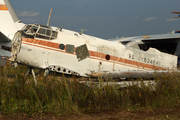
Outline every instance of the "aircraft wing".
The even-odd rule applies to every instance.
[[[109,41],[116,42],[117,42],[118,44],[119,40],[122,40],[120,41],[122,44],[126,44],[126,43],[139,40],[143,41],[147,41],[151,40],[149,41],[164,40],[170,40],[174,39],[172,40],[179,39],[180,39],[180,34],[176,33],[174,34],[164,34],[150,35],[138,36],[130,37],[126,37],[122,39],[121,38],[109,39]]]
[[[11,40],[5,35],[1,32],[0,33],[0,43],[11,42]]]
[[[140,49],[146,51],[151,47],[154,48],[158,49],[159,51],[174,55],[178,56],[180,59],[180,34],[178,33],[171,34],[173,33],[169,34],[165,34],[149,35],[139,36],[131,37],[127,37],[122,39],[120,38],[112,39],[108,40],[117,43],[121,43],[127,46],[132,47],[136,49]]]
[[[117,78],[146,78],[159,77],[163,75],[168,75],[169,73],[169,75],[173,73],[169,71],[106,71],[108,72],[103,71],[101,72],[97,72],[90,74],[88,74],[88,76],[93,77],[98,77],[100,76],[104,78],[110,77]]]

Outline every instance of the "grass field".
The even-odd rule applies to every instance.
[[[128,111],[133,110],[139,110],[142,108],[154,109],[155,108],[175,108],[179,106],[180,102],[180,84],[179,77],[180,79],[180,74],[174,73],[168,76],[165,75],[161,78],[154,78],[158,83],[154,92],[148,87],[147,87],[142,84],[142,87],[140,88],[136,86],[116,89],[116,87],[112,86],[107,86],[103,88],[99,88],[89,87],[83,84],[78,83],[78,77],[77,81],[72,78],[68,78],[64,75],[59,76],[55,76],[51,75],[47,77],[40,75],[36,78],[38,82],[36,87],[31,74],[25,80],[25,74],[24,74],[28,67],[20,66],[17,68],[6,67],[0,69],[0,110],[1,114],[25,114],[29,116],[34,115],[39,115],[52,114],[58,116],[71,114],[75,114],[100,111],[113,110],[119,110],[117,111],[126,110]],[[12,79],[8,78],[7,75],[15,75],[16,77]],[[102,81],[102,79],[100,78],[97,80]]]

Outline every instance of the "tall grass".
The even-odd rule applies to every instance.
[[[179,81],[180,75],[176,73],[172,75],[168,76],[164,76],[161,78],[156,78],[157,83],[156,90],[154,91],[148,87],[142,84],[141,88],[135,86],[123,88],[116,89],[116,87],[107,85],[107,86],[103,88],[99,88],[89,87],[83,84],[78,83],[76,80],[70,80],[63,75],[61,77],[53,76],[44,77],[42,74],[37,79],[38,82],[36,87],[31,75],[25,79],[24,70],[25,72],[27,68],[22,67],[14,68],[5,67],[0,70],[1,74],[0,81],[0,112],[3,114],[12,114],[17,113],[30,115],[37,114],[35,115],[52,114],[59,115],[74,114],[97,111],[108,110],[133,110],[141,108],[151,108],[174,107],[179,106],[180,100],[180,83]],[[7,74],[13,74],[17,77],[10,80],[7,76]],[[98,81],[103,81],[100,77]]]

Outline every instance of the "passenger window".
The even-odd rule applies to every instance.
[[[66,52],[70,53],[74,53],[74,45],[67,44],[66,47]]]

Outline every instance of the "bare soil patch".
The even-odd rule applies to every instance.
[[[107,111],[90,113],[80,114],[63,116],[59,117],[53,116],[54,115],[32,116],[31,117],[24,115],[0,115],[0,119],[3,120],[168,120],[166,119],[175,120],[180,120],[180,109],[178,108],[173,108],[175,109],[169,108],[171,109],[165,108],[167,109],[157,109],[151,110],[149,109],[131,111]]]

